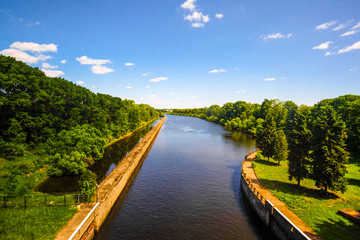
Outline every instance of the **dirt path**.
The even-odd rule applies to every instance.
[[[294,224],[303,232],[310,238],[316,240],[320,240],[320,237],[304,222],[291,211],[287,208],[285,204],[282,202],[268,190],[265,188],[257,177],[252,165],[251,161],[254,161],[256,157],[256,152],[249,154],[243,163],[242,168],[246,175],[246,178],[251,180],[251,182],[264,198],[268,200],[280,211]]]

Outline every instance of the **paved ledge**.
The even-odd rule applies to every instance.
[[[360,212],[357,211],[353,209],[347,208],[348,209],[344,209],[338,210],[338,214],[343,216],[347,219],[349,219],[359,224],[360,224]]]

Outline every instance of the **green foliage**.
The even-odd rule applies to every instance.
[[[309,176],[310,163],[309,158],[310,158],[311,138],[311,132],[308,127],[309,121],[305,114],[294,109],[290,111],[287,123],[288,147],[289,151],[288,162],[288,167],[289,180],[295,179],[300,186],[300,181]]]
[[[144,123],[159,117],[160,113],[153,108],[145,104],[136,105],[133,101],[102,94],[95,94],[85,88],[61,78],[49,78],[41,71],[13,58],[0,55],[0,157],[11,159],[24,155],[27,151],[43,154],[47,153],[53,155],[49,159],[54,161],[51,165],[53,175],[82,173],[84,168],[80,161],[85,162],[88,166],[101,158],[105,139],[117,138],[135,129]],[[61,162],[58,155],[55,158],[56,153],[60,154]],[[71,170],[72,166],[76,169]]]
[[[0,194],[6,197],[19,197],[26,195],[30,193],[31,185],[28,178],[23,176],[25,174],[17,167],[7,168],[6,171],[5,176],[2,177],[0,184]],[[26,172],[26,169],[23,170]]]
[[[268,158],[272,157],[276,154],[275,149],[275,140],[277,137],[277,131],[276,124],[274,118],[272,114],[268,114],[263,122],[261,130],[258,132],[257,139],[257,144],[258,146],[261,150],[263,155]]]
[[[86,202],[90,202],[96,191],[97,186],[96,178],[96,174],[90,171],[91,170],[87,170],[81,175],[79,184],[80,194],[81,198]]]
[[[313,172],[312,177],[315,181],[317,187],[324,187],[326,192],[329,189],[344,192],[346,189],[346,184],[347,182],[345,178],[346,168],[345,164],[348,159],[348,153],[345,147],[345,124],[337,116],[334,110],[330,105],[316,105],[314,112],[316,116],[314,122],[312,144]]]
[[[286,137],[283,131],[282,130],[278,130],[276,133],[276,137],[274,140],[274,154],[273,159],[278,162],[279,165],[280,163],[280,161],[286,161],[288,157],[288,145]]]

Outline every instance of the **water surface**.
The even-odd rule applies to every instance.
[[[254,214],[243,201],[240,189],[240,174],[242,160],[246,154],[255,148],[255,140],[248,136],[237,132],[228,132],[221,126],[196,118],[169,115],[157,138],[127,193],[118,200],[108,218],[97,235],[96,239],[249,239],[272,239]]]

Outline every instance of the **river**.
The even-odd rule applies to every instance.
[[[144,161],[142,166],[125,194],[119,198],[107,219],[97,234],[95,239],[217,239],[273,239],[272,235],[266,230],[255,214],[243,200],[240,188],[240,173],[242,160],[246,154],[255,148],[255,140],[246,135],[238,132],[229,132],[219,125],[195,118],[169,115],[152,147]]]

